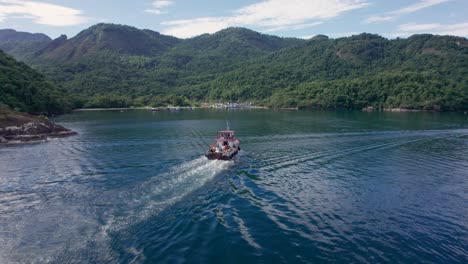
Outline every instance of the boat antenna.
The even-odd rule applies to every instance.
[[[227,119],[226,120],[227,130],[231,130],[229,128],[229,123]]]

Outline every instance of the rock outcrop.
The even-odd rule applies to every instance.
[[[39,117],[23,113],[21,113],[0,109],[0,144],[11,144],[44,141],[50,138],[66,137],[67,136],[76,135],[77,133],[54,123],[44,118]]]

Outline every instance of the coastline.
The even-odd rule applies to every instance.
[[[166,110],[174,110],[187,109],[191,110],[196,109],[271,109],[267,107],[258,106],[244,107],[227,107],[229,108],[222,107],[190,106],[181,106],[179,107],[135,107],[113,108],[81,108],[72,110],[72,112],[98,111],[116,111],[137,110],[149,110],[153,111]]]
[[[455,112],[465,113],[466,115],[467,112],[463,110],[446,111],[422,109],[417,109],[397,108],[391,108],[375,109],[372,107],[366,107],[362,109],[361,110],[361,111],[366,112],[385,112],[402,113],[421,112],[434,113],[451,112]]]
[[[53,138],[60,138],[77,135],[77,133],[53,122],[41,117],[35,116],[29,114],[10,111],[0,109],[0,146],[40,142],[46,141]]]
[[[81,108],[72,110],[72,112],[93,111],[111,111],[130,110],[160,110],[160,108],[144,107],[126,107],[124,108]]]
[[[135,107],[113,108],[81,108],[72,110],[72,112],[100,111],[116,111],[139,110],[148,110],[152,111],[169,110],[176,110],[187,109],[191,110],[198,109],[257,109],[274,110],[295,111],[299,111],[303,110],[308,111],[335,111],[340,109],[323,109],[311,108],[289,107],[268,107],[262,106],[240,107],[231,107],[229,108],[221,107],[193,106],[186,106],[182,107]],[[342,109],[348,111],[378,112],[408,113],[415,112],[440,113],[447,112],[468,114],[468,111],[461,110],[453,111],[445,111],[433,110],[417,109],[395,108],[374,109],[371,107],[367,107],[360,110],[354,109],[356,110]]]

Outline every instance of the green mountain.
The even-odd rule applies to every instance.
[[[12,57],[0,51],[0,108],[7,106],[12,109],[20,111],[38,114],[58,114],[70,110],[73,106],[70,98],[66,96],[66,91],[58,89],[50,82],[46,80],[44,76],[23,63],[18,62]]]
[[[169,95],[174,87],[186,85],[198,84],[213,80],[220,75],[240,67],[248,61],[271,53],[282,48],[304,42],[304,40],[277,37],[258,33],[244,28],[231,28],[212,34],[207,34],[185,40],[163,35],[149,30],[141,30],[126,26],[107,24],[99,24],[79,33],[76,37],[69,39],[63,36],[49,43],[47,47],[37,51],[35,58],[27,61],[55,82],[75,94],[83,95],[87,97],[98,95],[120,95],[131,96],[130,101],[138,100],[140,104],[154,104],[161,100],[161,95]],[[98,106],[99,104],[91,103],[86,106]]]
[[[43,49],[36,51],[37,60],[41,62],[50,61],[55,63],[60,62],[69,62],[78,61],[82,59],[101,55],[104,52],[114,52],[123,55],[146,56],[150,57],[159,55],[171,48],[181,40],[176,38],[159,34],[159,33],[148,30],[139,30],[133,27],[107,24],[98,24],[80,32],[76,37],[69,39],[63,35],[50,43]]]
[[[305,43],[284,49],[253,61],[234,71],[227,73],[212,81],[191,89],[179,90],[188,94],[201,94],[197,91],[210,91],[210,96],[230,97],[241,100],[269,98],[268,103],[274,106],[295,107],[360,109],[367,106],[391,108],[409,108],[439,110],[468,109],[468,51],[466,39],[457,37],[425,35],[416,35],[406,39],[388,40],[376,35],[361,34],[350,38],[330,39],[319,38],[310,40]],[[227,86],[231,88],[228,90],[222,88]]]
[[[35,50],[33,57],[12,54],[23,59],[48,77],[56,84],[75,95],[88,107],[130,105],[186,104],[209,100],[227,100],[253,101],[262,104],[279,107],[358,109],[369,106],[377,108],[407,108],[437,110],[468,110],[468,42],[465,38],[448,36],[415,35],[407,39],[389,40],[377,35],[363,33],[352,37],[333,39],[320,35],[307,40],[271,36],[243,28],[229,28],[213,34],[206,34],[188,39],[179,39],[148,30],[141,30],[127,26],[108,24],[99,24],[83,31],[69,40],[64,35]],[[0,50],[4,43],[0,40]]]
[[[52,40],[47,36],[45,34],[37,33],[36,34],[24,32],[19,32],[12,29],[4,29],[0,31],[0,49],[18,58],[25,59],[30,59],[34,57],[34,52],[44,47],[49,44]]]
[[[167,80],[171,77],[175,77],[171,86],[191,85],[212,80],[222,74],[241,67],[250,60],[266,55],[283,48],[304,42],[303,40],[291,38],[282,38],[263,34],[244,28],[228,28],[213,34],[205,34],[200,36],[185,40],[163,55],[157,62],[160,70],[171,73],[173,76],[161,76],[161,78]]]

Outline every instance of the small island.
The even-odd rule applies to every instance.
[[[15,112],[10,110],[0,108],[0,145],[26,143],[44,141],[50,138],[57,138],[76,135],[77,133],[54,123],[44,118],[24,113]]]

